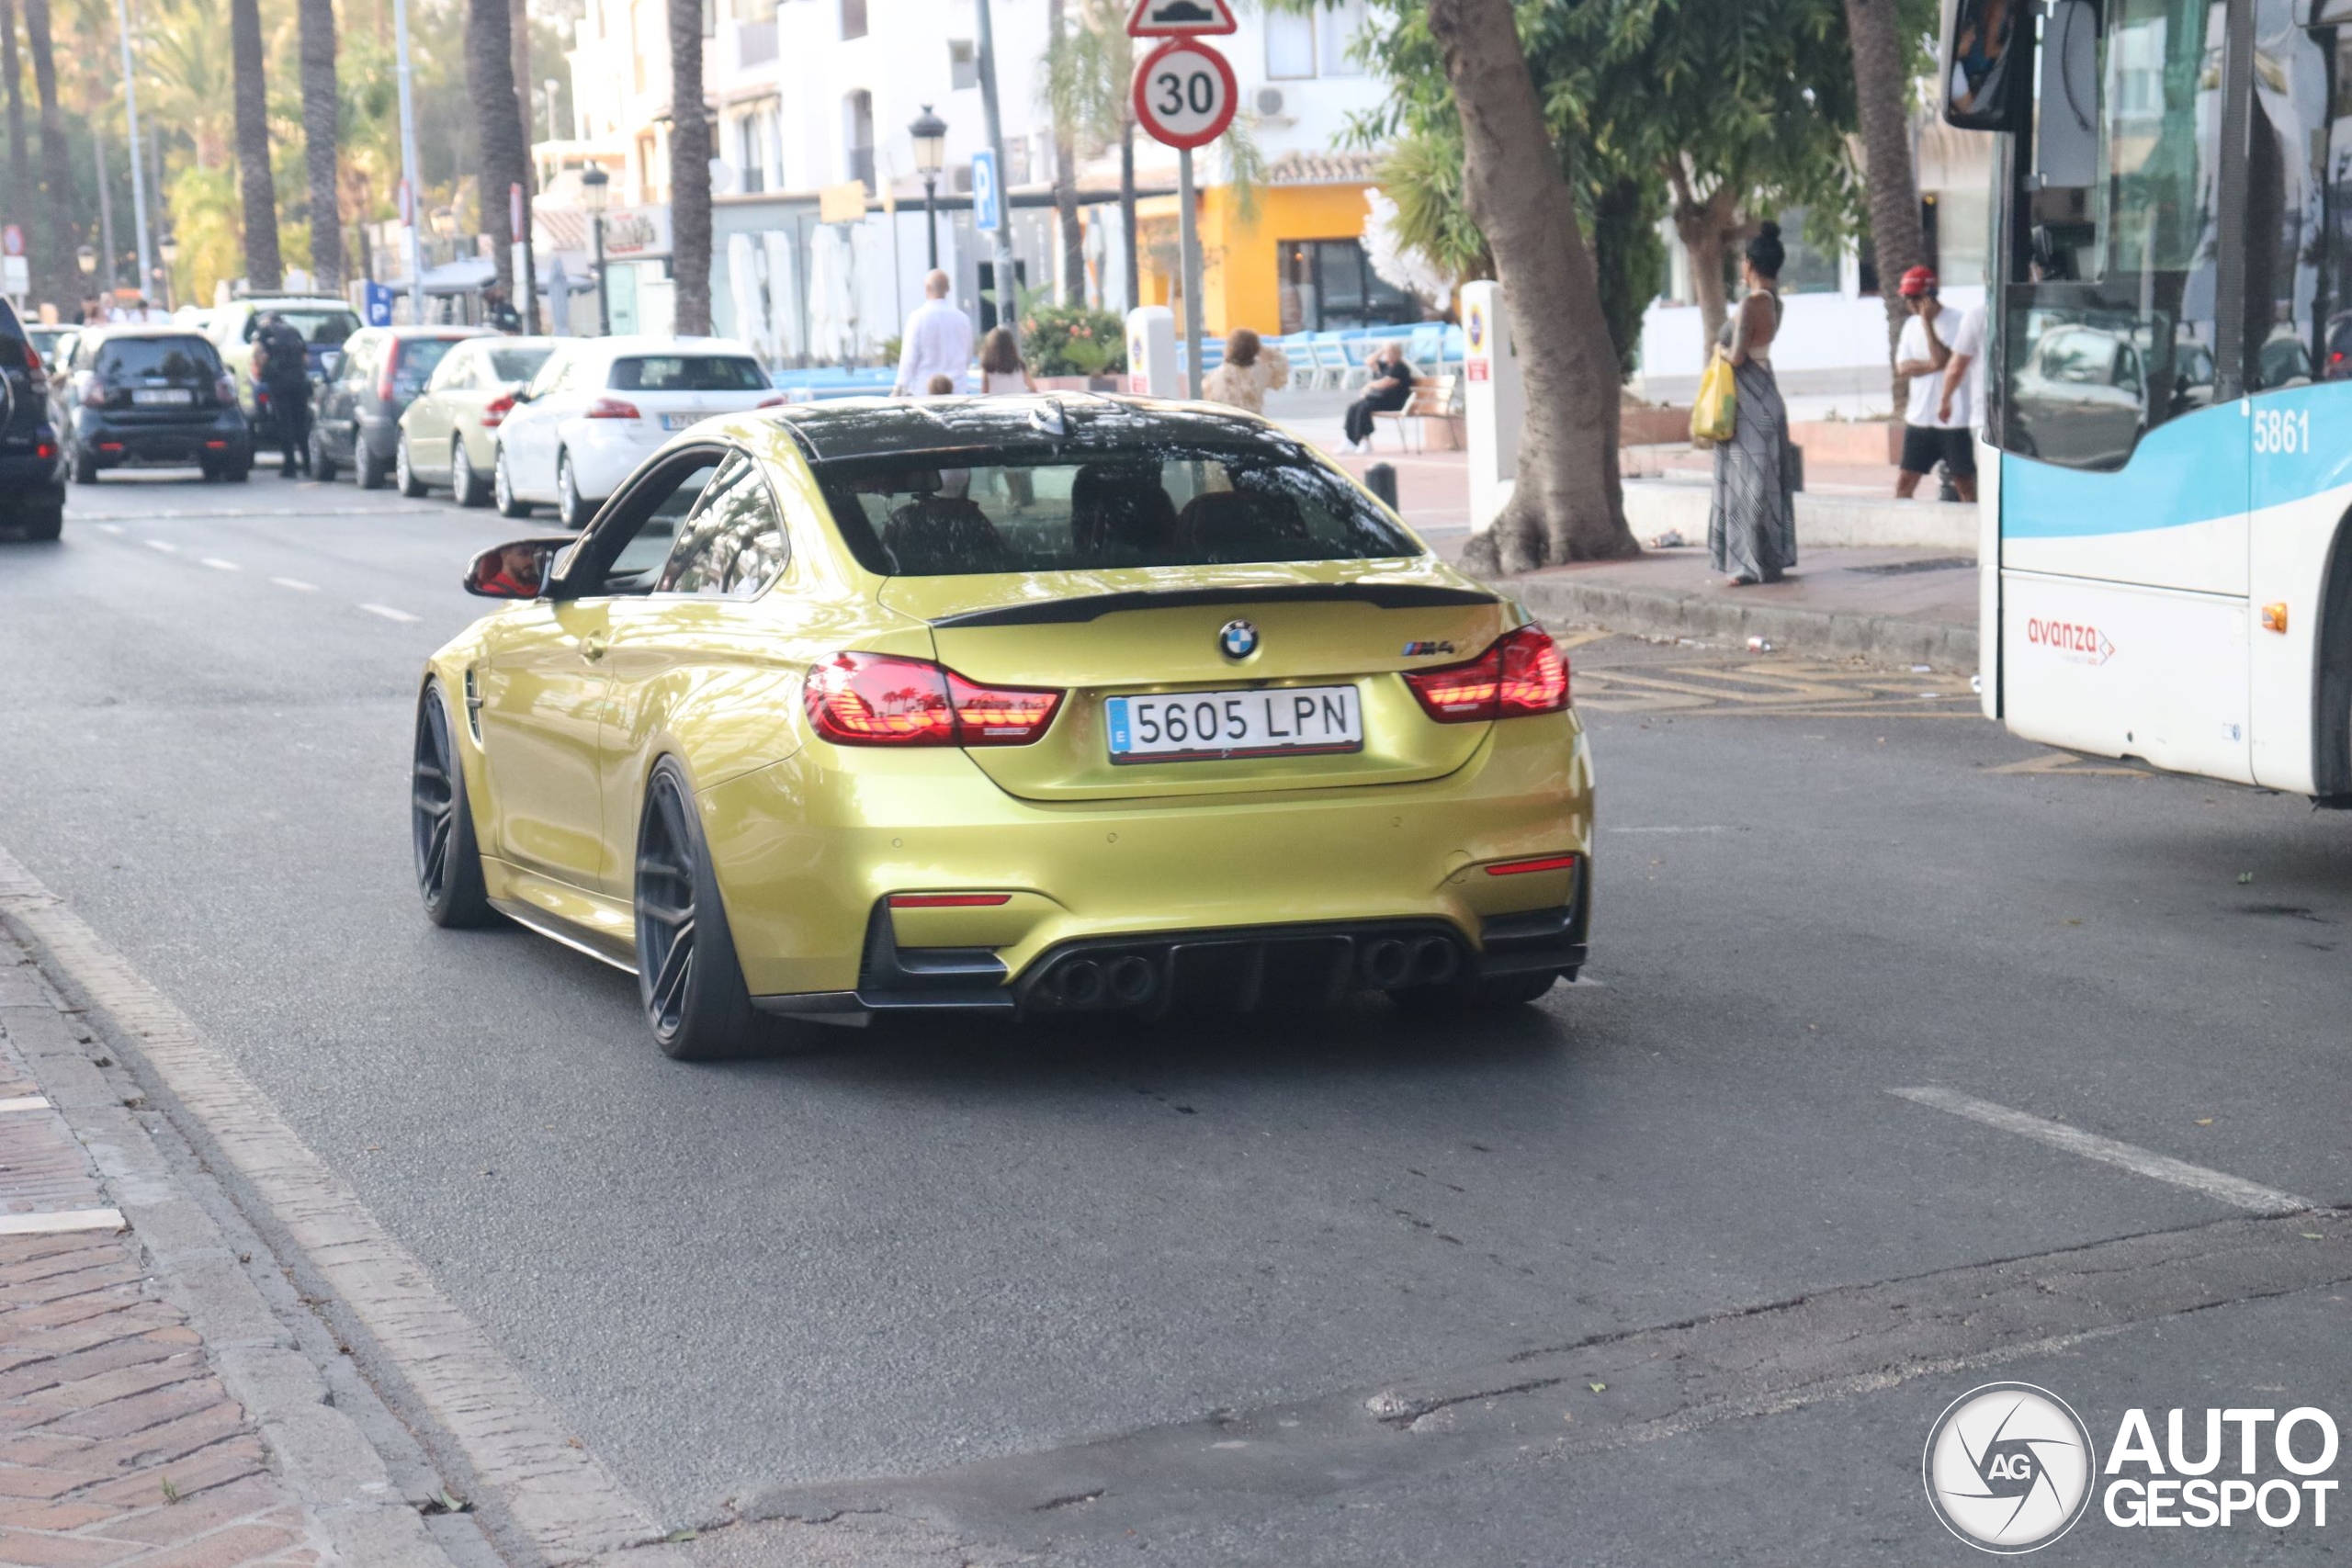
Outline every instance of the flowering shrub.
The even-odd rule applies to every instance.
[[[1021,350],[1031,374],[1037,376],[1091,376],[1122,370],[1125,363],[1125,333],[1122,319],[1114,313],[1082,307],[1046,305],[1033,309],[1020,325]]]

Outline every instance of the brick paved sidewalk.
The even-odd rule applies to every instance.
[[[0,1563],[39,1568],[136,1563],[145,1568],[225,1568],[243,1564],[310,1564],[322,1560],[311,1525],[271,1472],[262,1438],[214,1372],[202,1340],[149,1273],[141,1245],[109,1207],[87,1154],[28,1076],[15,1045],[0,1035]]]

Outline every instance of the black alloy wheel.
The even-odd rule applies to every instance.
[[[659,1047],[674,1060],[716,1060],[741,1055],[757,1044],[759,1018],[752,1007],[683,771],[673,759],[664,758],[649,778],[638,851],[636,886],[636,953],[643,1008]]]
[[[437,682],[428,683],[419,705],[413,771],[413,839],[419,890],[429,919],[443,927],[468,927],[484,923],[491,914],[462,769],[453,740],[447,704]]]

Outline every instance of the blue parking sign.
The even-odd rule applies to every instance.
[[[980,151],[972,155],[971,184],[974,228],[982,232],[995,232],[1003,227],[1001,193],[996,159],[992,151]]]

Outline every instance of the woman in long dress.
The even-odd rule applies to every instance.
[[[1743,271],[1749,291],[1726,322],[1721,342],[1734,368],[1737,389],[1735,433],[1715,447],[1713,490],[1709,525],[1711,564],[1733,587],[1776,581],[1797,562],[1792,492],[1794,465],[1791,455],[1786,411],[1770,365],[1770,348],[1782,314],[1776,279],[1786,257],[1778,224],[1767,221],[1746,247]]]

